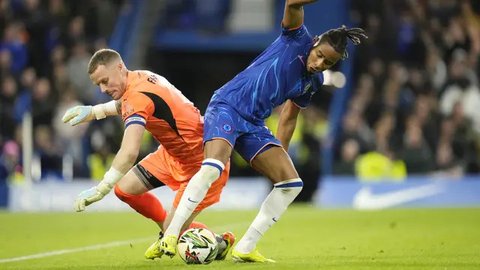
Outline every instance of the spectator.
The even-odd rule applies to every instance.
[[[26,68],[22,73],[20,82],[20,86],[21,90],[15,102],[14,109],[14,113],[16,124],[20,124],[22,120],[25,113],[31,111],[31,97],[35,83],[36,83],[37,79],[35,70],[32,68]]]
[[[340,154],[340,160],[335,163],[334,168],[334,174],[341,175],[355,175],[355,162],[360,153],[360,146],[357,140],[352,139],[348,139],[341,145]]]
[[[424,174],[429,172],[434,169],[432,161],[433,159],[433,155],[429,145],[425,142],[420,124],[417,115],[412,115],[407,118],[406,128],[403,140],[403,146],[400,155],[401,159],[404,160],[408,174]]]
[[[67,63],[67,69],[68,79],[72,84],[80,101],[85,104],[94,104],[93,95],[94,94],[93,87],[94,87],[89,78],[87,72],[85,72],[88,68],[88,63],[90,58],[90,54],[87,50],[87,46],[85,42],[79,41],[73,45],[72,54]]]
[[[60,147],[54,143],[53,133],[50,126],[46,125],[38,125],[34,130],[35,157],[40,163],[41,172],[40,179],[62,179],[62,156],[60,151]]]
[[[28,53],[25,38],[25,34],[24,25],[19,22],[15,22],[8,24],[5,30],[3,39],[0,45],[0,51],[6,50],[10,52],[11,58],[16,61],[10,61],[10,70],[13,74],[18,76],[26,66],[28,61]]]
[[[18,144],[13,140],[7,140],[3,146],[2,151],[0,154],[0,181],[2,181],[2,178],[11,182],[17,182],[23,180],[22,169],[20,162],[20,148]]]
[[[33,125],[36,126],[41,125],[45,125],[50,126],[52,123],[53,115],[55,108],[56,104],[56,100],[52,91],[49,79],[43,78],[39,78],[35,83],[32,94],[32,111]]]
[[[17,84],[15,80],[12,76],[6,76],[1,83],[0,96],[0,138],[13,139],[14,135],[15,126],[14,105],[15,100],[17,96],[18,89]]]
[[[358,75],[357,85],[342,127],[342,135],[338,140],[337,153],[354,153],[353,142],[343,137],[350,132],[351,127],[363,122],[370,128],[375,127],[375,138],[373,142],[378,153],[392,161],[397,157],[404,159],[409,173],[427,174],[436,171],[446,174],[459,176],[465,173],[478,173],[480,169],[478,162],[480,134],[480,116],[478,110],[480,103],[479,75],[480,37],[480,11],[475,1],[414,1],[375,1],[375,8],[370,1],[353,4],[355,20],[368,29],[370,39],[365,46],[360,47],[356,67],[367,74]],[[356,139],[360,147],[362,152],[362,142]],[[364,87],[360,85],[373,85],[373,87]],[[352,124],[347,126],[349,120]]]
[[[75,85],[75,91],[81,94],[89,93],[88,88],[93,86],[82,82],[86,79],[77,75],[86,73],[85,55],[89,56],[89,50],[94,47],[93,40],[105,47],[115,21],[117,11],[124,1],[98,1],[94,0],[80,1],[70,1],[52,0],[46,1],[30,0],[0,2],[0,146],[7,140],[14,140],[21,144],[21,123],[26,112],[32,113],[36,141],[35,146],[44,167],[50,167],[56,178],[61,170],[61,152],[53,152],[49,147],[58,147],[57,151],[64,150],[74,156],[74,161],[83,164],[76,164],[84,174],[89,174],[86,168],[86,144],[75,140],[75,136],[84,132],[88,127],[79,127],[74,134],[67,135],[57,128],[52,132],[55,123],[54,116],[59,113],[64,104],[72,101],[71,85]],[[82,102],[92,102],[91,97],[84,97]],[[58,146],[53,142],[61,142]]]
[[[73,159],[74,171],[82,170],[83,165],[82,164],[86,155],[84,152],[83,141],[83,137],[87,130],[88,125],[80,125],[73,127],[66,126],[62,121],[62,117],[67,109],[79,105],[83,104],[77,100],[75,93],[72,87],[68,87],[63,90],[59,103],[56,108],[53,120],[53,126],[56,137],[63,155],[67,155]]]

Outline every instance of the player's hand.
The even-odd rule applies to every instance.
[[[111,191],[112,187],[102,182],[96,186],[81,192],[77,197],[77,198],[74,205],[75,210],[78,212],[84,211],[86,206],[90,205],[91,204],[100,200]]]
[[[95,119],[95,116],[93,110],[93,106],[87,105],[89,106],[76,106],[71,108],[67,110],[62,118],[62,122],[66,123],[68,122],[71,126],[75,126],[81,123],[89,122],[90,121]]]

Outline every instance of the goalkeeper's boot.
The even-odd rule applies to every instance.
[[[236,262],[251,262],[270,263],[275,263],[275,261],[271,259],[269,259],[260,254],[256,248],[254,250],[249,253],[241,253],[236,250],[232,250],[232,257],[235,263]]]
[[[221,235],[222,239],[222,241],[226,244],[222,244],[220,247],[224,249],[219,249],[218,253],[215,259],[216,260],[224,260],[231,249],[235,241],[235,235],[231,232],[226,232]],[[224,247],[222,246],[225,245]]]
[[[156,258],[161,258],[164,253],[163,250],[160,249],[160,244],[161,240],[163,237],[163,233],[164,232],[160,231],[158,240],[157,240],[147,249],[145,253],[145,257],[146,259],[150,259],[152,260]]]
[[[178,241],[178,237],[175,235],[165,235],[160,242],[160,250],[166,255],[171,257],[175,256],[176,252],[177,243]]]

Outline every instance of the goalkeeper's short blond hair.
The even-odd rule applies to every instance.
[[[119,53],[116,51],[112,49],[101,49],[97,51],[96,51],[92,57],[91,58],[88,65],[88,74],[92,74],[96,70],[99,65],[106,65],[114,61],[115,60],[119,60],[123,62],[121,57]]]

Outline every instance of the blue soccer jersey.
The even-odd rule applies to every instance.
[[[308,106],[313,95],[323,83],[323,73],[311,74],[306,71],[306,61],[313,44],[312,38],[306,27],[302,26],[294,30],[283,29],[281,35],[265,50],[243,71],[215,92],[211,100],[213,102],[225,102],[234,108],[246,120],[259,124],[270,115],[274,107],[280,105],[289,99],[302,108]]]

